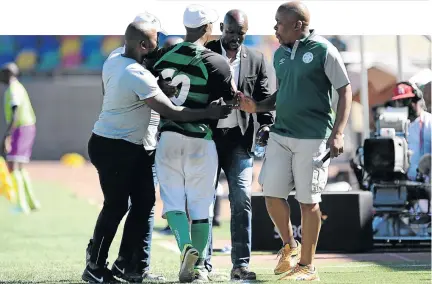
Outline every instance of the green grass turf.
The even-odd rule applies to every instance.
[[[80,282],[85,260],[85,250],[88,240],[92,233],[94,224],[99,210],[84,200],[76,198],[70,191],[56,184],[42,183],[36,183],[36,192],[43,206],[41,211],[27,216],[12,212],[12,208],[5,198],[0,197],[0,283],[22,282],[45,283],[67,283]],[[323,283],[430,283],[430,263],[413,263],[419,266],[408,267],[402,263],[396,264],[351,263],[318,267]],[[179,264],[179,255],[163,247],[162,242],[172,241],[174,236],[165,236],[155,235],[154,244],[152,250],[152,267],[154,272],[163,274],[171,282],[176,281]],[[250,267],[258,273],[259,282],[272,282],[278,278],[271,273],[276,261],[268,263],[254,264]],[[230,255],[220,256],[227,259],[216,268],[215,279],[220,280],[227,279],[230,266]],[[111,264],[117,256],[121,227],[112,246],[109,260]],[[229,235],[227,224],[217,229],[216,235],[225,238]],[[163,219],[156,221],[160,227],[165,225]]]

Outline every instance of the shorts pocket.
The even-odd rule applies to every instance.
[[[313,169],[312,184],[312,193],[320,193],[324,190],[326,183],[327,179],[327,175],[323,168],[315,168]]]

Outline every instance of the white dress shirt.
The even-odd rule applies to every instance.
[[[236,86],[238,86],[239,80],[240,67],[241,47],[240,48],[236,55],[235,59],[231,63],[231,59],[228,58],[226,54],[226,50],[224,48],[221,42],[222,56],[227,59],[228,63],[230,64],[232,75],[233,75]],[[217,128],[233,128],[239,126],[238,116],[238,112],[236,111],[232,111],[228,116],[227,118],[219,120],[217,126]]]

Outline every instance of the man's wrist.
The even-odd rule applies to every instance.
[[[330,137],[339,138],[339,137],[343,138],[344,136],[344,134],[340,131],[335,131],[331,133]]]

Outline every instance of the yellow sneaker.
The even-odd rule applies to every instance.
[[[297,264],[297,266],[290,272],[286,275],[280,278],[279,280],[287,280],[306,281],[320,281],[320,280],[316,267],[309,266],[301,266]]]
[[[301,245],[298,241],[296,241],[297,245],[297,247],[295,248],[291,248],[288,243],[283,247],[281,249],[278,253],[278,257],[280,257],[277,265],[275,269],[274,270],[275,275],[278,275],[289,271],[295,267],[300,259]]]

